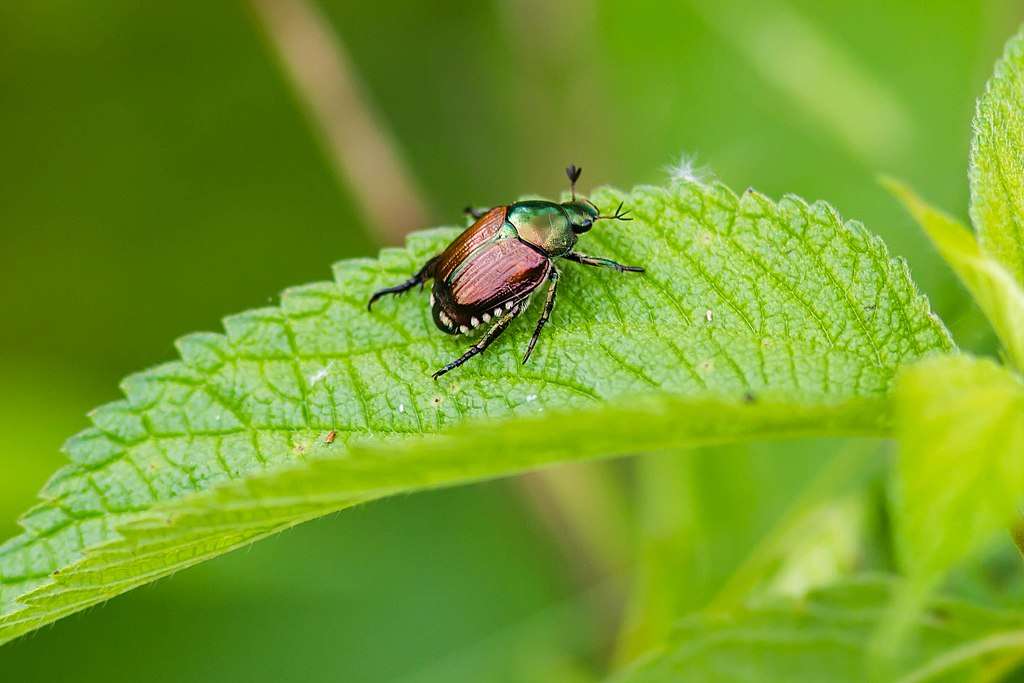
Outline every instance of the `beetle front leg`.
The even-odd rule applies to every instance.
[[[612,268],[620,272],[637,272],[641,273],[645,272],[644,267],[624,265],[609,259],[597,257],[593,257],[574,252],[564,254],[564,258],[581,264],[590,266]]]
[[[554,306],[559,275],[556,269],[552,268],[548,276],[550,283],[545,304],[530,341],[522,362],[524,364],[528,361],[542,330],[549,318]]]
[[[460,366],[489,347],[505,330],[513,320],[522,310],[523,306],[517,305],[513,310],[507,313],[495,323],[479,341],[461,356],[433,374],[433,379],[437,380],[440,376]]]
[[[439,257],[435,256],[428,261],[424,265],[415,275],[398,285],[382,289],[373,294],[367,304],[367,311],[372,310],[372,305],[380,298],[388,294],[399,294],[408,290],[418,285],[422,285],[429,279],[433,277],[433,269],[437,262]]]

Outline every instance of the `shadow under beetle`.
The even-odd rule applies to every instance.
[[[613,215],[604,216],[590,200],[576,198],[575,185],[583,170],[571,164],[566,170],[571,185],[572,199],[564,203],[536,200],[522,201],[485,210],[465,209],[476,221],[439,254],[428,260],[416,274],[404,282],[375,292],[368,302],[368,310],[383,295],[402,293],[433,278],[434,283],[430,300],[434,322],[439,329],[450,334],[465,334],[483,324],[493,323],[480,340],[462,355],[433,374],[434,380],[482,352],[504,332],[516,316],[527,309],[531,295],[546,281],[550,282],[544,307],[522,361],[527,362],[554,306],[559,274],[552,261],[559,257],[585,265],[612,268],[620,272],[644,272],[643,267],[623,265],[609,259],[587,256],[573,250],[579,235],[588,231],[596,221],[607,219],[625,221],[631,220],[620,204]]]

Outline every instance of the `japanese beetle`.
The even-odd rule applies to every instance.
[[[576,198],[575,185],[583,170],[571,164],[566,171],[571,184],[572,200],[563,203],[535,200],[522,201],[485,210],[465,209],[476,221],[439,254],[428,260],[417,273],[403,283],[374,292],[368,303],[368,310],[383,295],[402,293],[433,278],[434,283],[430,300],[434,322],[439,329],[450,334],[466,334],[484,324],[492,324],[482,338],[462,355],[431,375],[436,379],[484,351],[528,306],[531,295],[546,281],[550,282],[544,307],[522,361],[527,362],[554,306],[559,273],[552,260],[559,257],[585,265],[612,268],[620,272],[644,272],[643,267],[623,265],[609,259],[587,256],[573,250],[579,235],[588,231],[596,221],[607,219],[625,221],[631,220],[620,204],[613,215],[602,215],[590,200]]]

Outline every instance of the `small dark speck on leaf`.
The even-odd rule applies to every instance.
[[[877,307],[876,305],[872,304],[870,305],[866,305],[865,304],[864,309],[866,312],[870,312],[874,311]]]
[[[755,394],[750,391],[744,392],[743,399],[744,403],[748,404],[752,404],[757,402],[757,398]]]
[[[337,434],[335,430],[330,430],[324,438],[324,443],[331,444],[335,441]]]
[[[441,404],[440,403],[442,402],[442,398],[439,396],[434,396],[431,400],[432,404],[436,406]]]
[[[945,608],[939,607],[931,607],[928,611],[929,615],[936,620],[945,622],[950,618],[950,614]]]

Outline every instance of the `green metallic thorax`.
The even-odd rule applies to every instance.
[[[511,224],[517,231],[519,238],[538,247],[551,257],[563,256],[572,249],[577,239],[570,220],[563,205],[547,201],[535,200],[515,203],[509,206],[506,222]]]
[[[563,256],[571,251],[577,240],[578,234],[587,231],[598,217],[598,210],[591,203],[574,201],[561,204],[542,200],[527,200],[508,205],[503,225],[491,238],[481,243],[469,253],[457,267],[448,275],[447,281],[450,285],[476,257],[501,240],[518,239],[535,247],[550,258]]]

